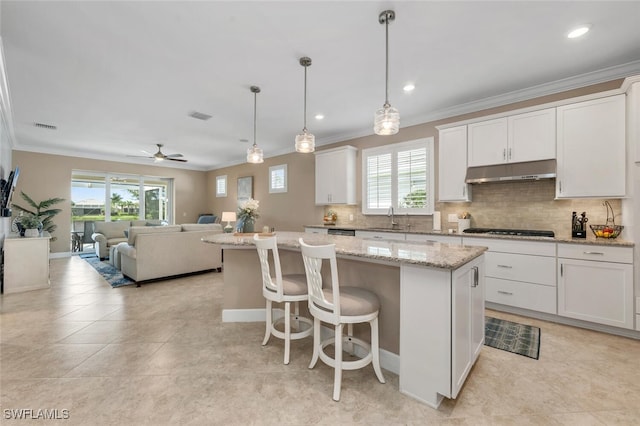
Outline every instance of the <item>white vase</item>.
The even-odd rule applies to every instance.
[[[458,219],[458,233],[462,233],[464,230],[469,228],[470,226],[470,219]]]
[[[34,229],[25,229],[25,237],[39,237],[40,235],[39,230],[36,228],[32,228]]]

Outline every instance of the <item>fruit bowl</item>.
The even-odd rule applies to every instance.
[[[590,225],[591,230],[597,238],[605,238],[612,239],[618,237],[624,227],[619,225]]]

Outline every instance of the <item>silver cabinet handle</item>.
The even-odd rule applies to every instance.
[[[472,268],[474,274],[472,287],[477,287],[479,283],[479,268],[476,266]]]
[[[508,265],[504,265],[498,264],[497,267],[499,268],[512,269],[513,267]]]
[[[514,293],[505,291],[499,290],[498,291],[499,294],[510,295],[508,296],[514,295],[512,294]]]
[[[384,237],[378,236],[373,236],[374,239],[381,239]]]
[[[508,159],[510,160],[512,157],[512,150],[510,147],[508,150]]]
[[[561,179],[559,182],[558,180],[559,188],[559,193],[562,193],[562,184]]]
[[[503,160],[506,160],[506,149],[507,148],[503,149]]]
[[[604,253],[602,252],[597,252],[587,251],[582,252],[587,255],[604,255]]]

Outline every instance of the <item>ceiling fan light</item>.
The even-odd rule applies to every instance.
[[[315,136],[307,131],[307,129],[303,129],[302,133],[298,134],[295,139],[295,146],[296,152],[301,153],[310,153],[315,151]]]
[[[397,109],[387,104],[375,112],[374,129],[375,134],[380,135],[393,135],[398,133],[400,125],[400,117]]]
[[[255,145],[254,144],[251,148],[247,149],[247,162],[250,163],[256,164],[263,163],[264,161],[263,154],[263,150],[259,148]]]

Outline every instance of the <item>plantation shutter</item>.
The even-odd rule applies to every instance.
[[[379,155],[373,155],[367,158],[367,170],[366,174],[367,186],[367,207],[371,209],[383,209],[392,206],[392,157],[391,152]]]
[[[398,178],[397,189],[397,201],[396,205],[400,208],[424,208],[426,204],[427,176],[427,148],[423,148],[413,149],[397,152],[397,174]]]

